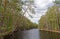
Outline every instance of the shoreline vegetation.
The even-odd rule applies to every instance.
[[[60,33],[59,29],[58,31],[56,30],[51,30],[45,29],[40,29],[40,31],[46,31],[51,32]]]

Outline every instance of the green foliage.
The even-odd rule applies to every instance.
[[[46,21],[45,16],[42,16],[40,20],[39,21],[39,29],[45,29],[46,28],[45,24],[46,26]]]
[[[34,6],[34,0],[21,0],[23,1],[23,5],[28,7],[23,8],[25,7],[21,8],[25,11],[23,13],[24,15],[27,11],[28,12],[28,9],[30,13],[35,14],[35,9],[33,8]],[[31,17],[33,16],[28,13],[29,16]],[[32,7],[32,5],[33,5],[33,6]]]
[[[28,19],[25,17],[21,15],[20,14],[18,21],[17,20],[17,25],[20,30],[26,30],[36,28],[38,27],[37,24],[33,23]]]
[[[22,8],[19,6],[22,6],[18,3],[21,1],[17,0],[2,0],[4,1],[0,0],[0,36],[9,34],[10,33],[14,31],[16,27],[16,23],[18,19],[17,15],[18,17],[18,13],[19,15]]]
[[[60,0],[55,0],[56,5],[57,4],[60,4]]]
[[[39,22],[39,25],[40,29],[44,29],[55,30],[59,30],[60,28],[60,15],[59,6],[51,6],[53,7],[49,8],[45,16],[42,16]]]
[[[22,30],[31,29],[32,28],[36,28],[37,26],[37,25],[33,23],[25,17],[21,15],[22,13],[21,14],[22,7],[21,0],[2,0],[4,1],[0,0],[0,36],[6,35],[12,33],[14,31],[15,31],[16,28],[18,28]]]

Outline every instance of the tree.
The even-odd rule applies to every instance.
[[[9,34],[11,32],[15,30],[16,26],[16,24],[18,17],[17,17],[21,11],[21,4],[19,2],[22,0],[18,1],[20,0],[0,0],[0,36],[3,35]]]
[[[33,25],[35,26],[34,24],[32,24],[32,22],[30,22],[30,20],[28,20],[26,17],[24,17],[24,15],[22,16],[23,12],[22,12],[22,0],[0,0],[0,36],[4,36],[4,35],[10,34],[10,33],[14,32],[16,30],[16,28],[20,28],[21,26],[23,26],[23,29],[27,28],[26,29],[29,29],[31,25],[32,26]],[[31,0],[30,1],[31,2]],[[30,7],[29,7],[30,8]],[[31,9],[30,9],[31,10]]]
[[[12,39],[9,37],[15,38],[13,39],[17,39],[17,36],[20,36],[18,35],[22,33],[19,31],[22,31],[32,29],[38,28],[38,25],[34,23],[33,23],[28,19],[24,16],[23,15],[19,15],[18,18],[18,20],[16,24],[17,27],[15,31],[10,35],[5,36],[6,39]]]
[[[55,0],[56,5],[57,4],[60,4],[60,0]]]
[[[20,29],[18,30],[27,30],[35,28],[39,27],[38,26],[37,24],[33,23],[28,19],[24,16],[20,15],[18,21],[17,22],[17,26],[19,27],[16,27]]]
[[[55,6],[55,5],[48,9],[48,11],[47,11],[45,16],[41,17],[40,21],[39,21],[40,23],[39,23],[40,25],[39,25],[39,28],[40,26],[45,28],[44,26],[47,26],[47,29],[49,29],[49,30],[58,30],[60,26],[60,11],[59,11],[59,6]],[[44,20],[45,18],[46,20]],[[45,23],[44,23],[45,22]],[[45,24],[45,25],[44,25]],[[42,25],[42,26],[41,26]],[[42,29],[43,29],[43,28]]]
[[[46,20],[44,15],[40,17],[42,18],[39,20],[39,28],[42,29],[46,29]]]
[[[23,0],[23,4],[22,9],[24,11],[23,14],[24,16],[26,12],[32,19],[32,15],[28,13],[30,13],[35,14],[35,10],[33,9],[35,9],[34,4],[34,0]]]
[[[47,17],[49,28],[52,30],[57,30],[58,28],[57,20],[57,16],[56,12],[57,14],[57,9],[59,9],[55,6],[51,7],[53,8],[50,8],[46,15]]]

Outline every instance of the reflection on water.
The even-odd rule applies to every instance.
[[[30,29],[32,30],[28,30],[22,31],[22,39],[39,39],[39,29]]]
[[[44,31],[40,31],[40,39],[60,39],[60,33],[52,32]]]
[[[44,31],[40,31],[39,33],[39,29],[33,29],[29,30],[19,31],[15,33],[14,32],[14,36],[10,35],[11,36],[5,36],[5,38],[3,39],[14,39],[12,38],[17,39],[60,39],[60,33],[52,32]],[[40,33],[40,37],[39,35]]]
[[[3,38],[6,39],[40,39],[39,36],[39,29],[30,29],[30,30],[18,31],[11,34],[13,35],[8,35]]]

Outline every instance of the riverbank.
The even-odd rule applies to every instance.
[[[53,32],[60,33],[60,31],[54,30],[50,30],[44,29],[40,29],[40,31],[44,31]]]

